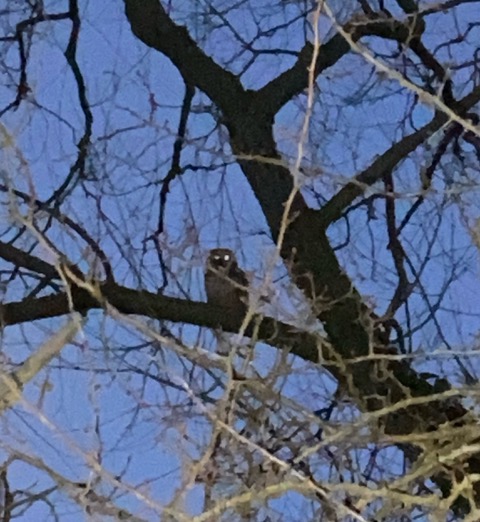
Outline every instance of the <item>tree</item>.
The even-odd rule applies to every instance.
[[[475,196],[480,161],[478,32],[480,11],[477,1],[257,2],[253,0],[173,3],[156,0],[124,0],[124,13],[115,2],[79,4],[70,0],[61,12],[56,2],[12,2],[2,10],[2,234],[0,249],[3,299],[2,448],[2,520],[90,517],[94,519],[174,520],[411,520],[427,516],[434,520],[478,519],[480,511],[477,378],[478,211]],[[204,302],[203,267],[209,249],[231,247],[251,280],[248,310]]]

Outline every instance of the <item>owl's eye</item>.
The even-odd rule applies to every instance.
[[[230,256],[229,254],[225,254],[223,258],[224,261],[228,261],[230,260]]]

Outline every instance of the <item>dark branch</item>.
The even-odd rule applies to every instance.
[[[348,183],[319,210],[322,227],[326,228],[341,217],[345,209],[370,186],[383,178],[385,174],[390,172],[413,151],[448,121],[448,115],[438,112],[431,122],[412,134],[402,139],[381,155],[366,169]],[[465,112],[480,100],[480,86],[473,91],[458,104],[461,114]]]
[[[190,36],[186,28],[176,25],[165,11],[159,0],[125,0],[126,15],[131,25],[132,31],[137,37],[147,45],[166,55],[178,69],[188,85],[196,86],[211,98],[222,110],[231,104],[234,99],[242,96],[245,92],[239,80],[231,73],[225,70],[201,50],[197,44]]]

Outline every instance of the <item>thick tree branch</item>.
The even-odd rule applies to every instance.
[[[428,138],[448,121],[448,115],[439,112],[429,123],[417,131],[396,143],[384,153],[377,158],[373,163],[346,185],[322,207],[319,213],[319,223],[321,227],[326,228],[341,217],[346,208],[371,185],[382,179],[385,173],[392,172],[395,167]],[[478,87],[458,103],[459,114],[464,114],[474,105],[480,101],[480,87]]]
[[[243,98],[245,93],[240,81],[235,75],[224,69],[202,51],[197,44],[190,36],[186,28],[176,25],[165,11],[159,0],[124,0],[126,13],[133,33],[148,46],[153,48],[167,56],[178,69],[188,86],[196,86],[214,101],[223,110],[234,103],[236,99]]]
[[[105,283],[98,286],[100,300],[85,289],[72,285],[69,291],[75,310],[84,314],[93,309],[102,309],[107,303],[123,314],[143,316],[159,320],[191,324],[202,327],[217,328],[234,333],[238,332],[243,322],[243,312],[226,314],[224,308],[209,304],[164,296],[142,290],[136,290],[112,283]],[[63,316],[71,312],[69,297],[66,292],[35,298],[27,298],[20,301],[0,304],[1,320],[3,327],[44,319]],[[321,359],[318,354],[319,337],[303,333],[294,327],[277,321],[272,318],[264,317],[261,322],[257,339],[272,345],[299,344],[292,352],[307,360],[317,362]],[[252,324],[246,331],[246,336],[251,336],[258,326]]]
[[[49,279],[59,279],[59,273],[55,267],[39,258],[21,250],[9,244],[0,241],[0,257],[12,264],[17,268],[23,268],[45,276]]]
[[[297,61],[292,67],[275,78],[255,93],[259,102],[272,114],[276,114],[285,104],[304,91],[308,86],[308,70],[311,65],[313,54],[313,45],[308,41],[299,53]],[[377,36],[402,42],[406,42],[412,38],[412,34],[419,34],[424,26],[418,21],[418,26],[413,32],[408,22],[403,22],[393,19],[366,19],[362,21],[345,25],[345,31],[351,34],[351,39],[355,42],[364,36]],[[350,43],[340,34],[336,34],[329,41],[322,43],[315,66],[315,79],[327,69],[336,63],[351,50]]]
[[[282,107],[296,96],[302,93],[308,87],[308,69],[311,64],[313,55],[313,45],[308,41],[298,54],[298,59],[292,67],[275,78],[263,87],[257,92],[257,96],[265,105],[272,114],[276,114]],[[340,34],[336,34],[327,42],[322,45],[315,68],[315,75],[318,77],[323,71],[332,66],[350,51],[350,45]]]

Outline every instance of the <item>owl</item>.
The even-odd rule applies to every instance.
[[[245,274],[239,267],[235,255],[231,250],[223,248],[218,248],[210,251],[206,264],[205,281],[206,294],[208,303],[231,309],[241,310],[245,311],[248,305],[248,287],[249,283]]]

